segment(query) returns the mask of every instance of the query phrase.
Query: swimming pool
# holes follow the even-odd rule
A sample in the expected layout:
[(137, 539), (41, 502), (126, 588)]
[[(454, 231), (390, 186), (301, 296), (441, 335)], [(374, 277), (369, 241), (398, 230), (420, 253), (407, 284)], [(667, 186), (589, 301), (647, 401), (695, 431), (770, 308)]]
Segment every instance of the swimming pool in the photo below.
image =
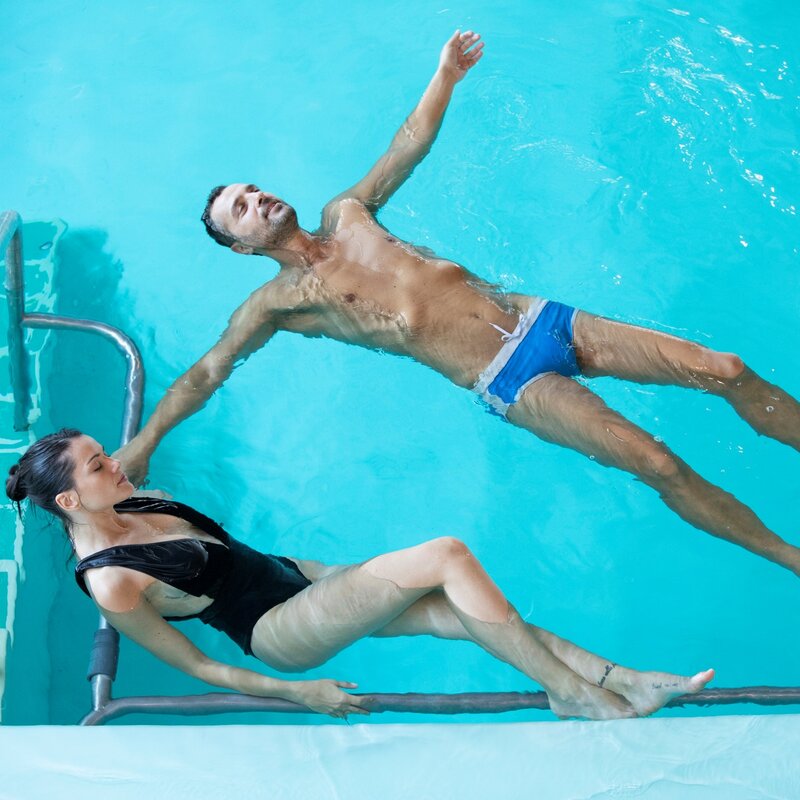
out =
[[(455, 27), (481, 30), (488, 50), (476, 73), (459, 86), (435, 149), (381, 215), (388, 228), (517, 290), (551, 296), (618, 319), (658, 327), (740, 355), (756, 370), (798, 396), (798, 356), (792, 340), (798, 297), (796, 86), (798, 13), (630, 2), (555, 8), (541, 2), (493, 11), (471, 1), (449, 9), (417, 1), (392, 10), (354, 1), (343, 25), (339, 7), (275, 8), (244, 2), (233, 12), (210, 3), (145, 12), (132, 3), (98, 7), (44, 3), (9, 21), (0, 81), (6, 100), (8, 145), (0, 155), (3, 203), (31, 221), (61, 218), (70, 226), (58, 243), (52, 291), (61, 313), (98, 318), (121, 326), (141, 345), (148, 371), (146, 413), (176, 376), (212, 344), (238, 302), (275, 272), (269, 262), (227, 254), (207, 239), (198, 220), (206, 193), (215, 183), (254, 179), (293, 202), (303, 225), (314, 228), (320, 205), (366, 171), (419, 97), (444, 40)], [(347, 562), (439, 534), (459, 535), (481, 558), (524, 616), (630, 665), (690, 672), (713, 664), (720, 685), (797, 684), (791, 622), (800, 610), (795, 577), (681, 523), (645, 486), (490, 418), (473, 398), (416, 364), (338, 344), (281, 335), (240, 369), (204, 410), (169, 436), (153, 461), (152, 483), (201, 508), (249, 542), (270, 551)], [(746, 501), (778, 532), (796, 541), (797, 453), (756, 435), (718, 399), (677, 389), (592, 381), (609, 403), (665, 441), (700, 472)], [(20, 587), (3, 720), (21, 723), (73, 723), (89, 707), (83, 673), (95, 616), (63, 568), (63, 547), (34, 532), (27, 540), (26, 582)], [(404, 640), (360, 643), (312, 674), (355, 680), (366, 691), (482, 691), (529, 688), (529, 682), (466, 644)], [(42, 356), (40, 433), (65, 424), (85, 428), (112, 446), (118, 428), (121, 367), (102, 344), (58, 336)], [(201, 687), (125, 645), (117, 694), (201, 692)], [(234, 646), (193, 624), (189, 629), (201, 646), (239, 663)], [(23, 634), (25, 620), (47, 623), (33, 638)], [(49, 559), (46, 580), (39, 572), (39, 556)], [(23, 441), (7, 429), (10, 450)]]

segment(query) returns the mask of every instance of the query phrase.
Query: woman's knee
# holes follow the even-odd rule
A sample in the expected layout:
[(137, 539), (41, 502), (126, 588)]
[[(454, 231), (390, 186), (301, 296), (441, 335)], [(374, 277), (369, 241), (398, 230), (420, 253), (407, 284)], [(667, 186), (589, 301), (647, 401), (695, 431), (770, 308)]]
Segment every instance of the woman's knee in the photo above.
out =
[(427, 544), (432, 556), (446, 562), (450, 562), (472, 556), (471, 552), (466, 544), (458, 538), (450, 536), (443, 536), (429, 541)]
[(453, 570), (461, 567), (472, 557), (472, 553), (464, 542), (455, 537), (449, 536), (442, 536), (428, 541), (423, 544), (425, 560), (435, 579), (440, 585), (444, 585), (452, 574)]

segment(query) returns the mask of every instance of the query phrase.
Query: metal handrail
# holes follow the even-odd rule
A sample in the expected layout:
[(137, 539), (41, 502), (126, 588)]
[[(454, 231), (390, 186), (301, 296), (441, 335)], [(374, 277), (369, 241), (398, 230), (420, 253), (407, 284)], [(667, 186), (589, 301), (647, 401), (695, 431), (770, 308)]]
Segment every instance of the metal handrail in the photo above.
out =
[(144, 371), (141, 356), (134, 342), (125, 333), (105, 323), (50, 314), (36, 313), (26, 314), (24, 310), (24, 285), (21, 229), (22, 220), (16, 211), (7, 211), (0, 214), (0, 252), (5, 251), (5, 287), (9, 312), (8, 336), (12, 387), (15, 404), (15, 430), (27, 430), (30, 405), (30, 383), (25, 355), (23, 328), (69, 329), (90, 332), (110, 339), (126, 358), (125, 399), (121, 437), (121, 444), (126, 444), (137, 432), (141, 419), (144, 382)]
[[(27, 430), (29, 423), (28, 417), (31, 405), (30, 385), (24, 343), (24, 328), (75, 330), (89, 332), (109, 339), (126, 358), (125, 396), (120, 440), (122, 445), (130, 441), (138, 430), (141, 420), (144, 385), (144, 370), (141, 355), (133, 340), (117, 328), (97, 321), (67, 317), (46, 313), (25, 314), (22, 229), (22, 219), (16, 211), (5, 211), (0, 216), (0, 253), (5, 252), (5, 287), (9, 312), (8, 335), (11, 379), (14, 402), (14, 430)], [(111, 688), (116, 672), (119, 636), (101, 614), (89, 670), (89, 679), (92, 685), (93, 707), (96, 712), (111, 700)]]
[(11, 379), (14, 399), (14, 428), (19, 431), (27, 429), (30, 406), (30, 386), (25, 355), (22, 329), (24, 314), (24, 291), (22, 269), (21, 219), (15, 211), (6, 211), (0, 217), (0, 252), (4, 252), (6, 266), (4, 287), (6, 292), (9, 312), (8, 335)]
[[(48, 314), (25, 314), (21, 226), (21, 217), (13, 210), (0, 214), (0, 252), (5, 251), (6, 268), (5, 285), (9, 309), (9, 350), (15, 406), (15, 430), (27, 430), (30, 405), (30, 386), (24, 348), (23, 327), (80, 330), (98, 334), (110, 339), (126, 358), (127, 368), (121, 444), (127, 444), (137, 431), (141, 420), (144, 373), (141, 356), (134, 342), (120, 330), (103, 323)], [(146, 696), (111, 699), (111, 693), (119, 652), (119, 634), (101, 615), (99, 627), (95, 634), (88, 677), (92, 685), (92, 710), (80, 721), (80, 725), (98, 725), (129, 713), (196, 715), (251, 711), (283, 713), (314, 713), (304, 706), (280, 699), (225, 693), (213, 693), (180, 697)], [(496, 713), (527, 709), (548, 709), (549, 703), (546, 694), (541, 692), (499, 692), (444, 694), (402, 694), (380, 693), (362, 695), (365, 707), (375, 714), (389, 711), (433, 714)], [(800, 688), (766, 687), (744, 687), (733, 689), (711, 689), (673, 699), (668, 706), (752, 703), (763, 705), (800, 704)]]
[[(239, 712), (314, 713), (307, 707), (282, 699), (227, 693), (210, 693), (177, 697), (151, 696), (128, 697), (112, 700), (89, 714), (81, 721), (81, 725), (99, 725), (128, 714), (171, 714), (190, 716)], [(382, 693), (355, 695), (363, 700), (361, 705), (371, 713), (397, 712), (445, 715), (489, 713), (493, 714), (525, 710), (546, 710), (551, 706), (544, 691), (532, 692), (485, 692), (446, 694), (404, 693)], [(800, 703), (800, 688), (764, 687), (709, 689), (693, 694), (677, 697), (666, 703), (667, 707), (726, 705), (744, 703), (772, 706)]]

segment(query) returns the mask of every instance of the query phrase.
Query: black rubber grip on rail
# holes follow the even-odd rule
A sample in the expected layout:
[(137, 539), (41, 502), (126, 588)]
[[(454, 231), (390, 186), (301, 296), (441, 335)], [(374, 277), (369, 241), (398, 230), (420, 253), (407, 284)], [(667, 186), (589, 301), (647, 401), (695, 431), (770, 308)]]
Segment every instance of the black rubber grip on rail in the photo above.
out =
[(87, 680), (91, 681), (95, 675), (108, 675), (112, 681), (116, 678), (119, 650), (119, 633), (113, 628), (109, 627), (96, 630), (91, 651), (87, 676)]

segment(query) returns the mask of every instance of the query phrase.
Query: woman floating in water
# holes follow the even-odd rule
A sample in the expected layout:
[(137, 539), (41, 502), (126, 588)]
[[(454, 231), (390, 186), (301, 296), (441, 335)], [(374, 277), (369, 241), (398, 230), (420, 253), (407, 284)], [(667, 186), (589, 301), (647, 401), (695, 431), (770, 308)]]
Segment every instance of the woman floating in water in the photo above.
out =
[(283, 698), (336, 717), (367, 712), (363, 698), (344, 692), (356, 684), (333, 680), (284, 681), (215, 661), (198, 650), (187, 637), (165, 621), (197, 617), (229, 635), (244, 651), (280, 671), (299, 672), (319, 665), (362, 637), (427, 635), (475, 642), (497, 658), (511, 664), (545, 689), (553, 712), (559, 716), (599, 719), (641, 716), (653, 713), (675, 696), (700, 691), (713, 677), (713, 669), (688, 677), (656, 672), (639, 672), (603, 659), (521, 619), (464, 543), (446, 536), (348, 566), (326, 566), (318, 562), (263, 555), (230, 537), (220, 526), (185, 504), (149, 497), (135, 497), (120, 461), (108, 456), (93, 438), (67, 428), (37, 441), (11, 469), (6, 484), (7, 496), (18, 503), (27, 498), (62, 520), (77, 557), (76, 579), (111, 624), (164, 661), (207, 683), (253, 695)]

